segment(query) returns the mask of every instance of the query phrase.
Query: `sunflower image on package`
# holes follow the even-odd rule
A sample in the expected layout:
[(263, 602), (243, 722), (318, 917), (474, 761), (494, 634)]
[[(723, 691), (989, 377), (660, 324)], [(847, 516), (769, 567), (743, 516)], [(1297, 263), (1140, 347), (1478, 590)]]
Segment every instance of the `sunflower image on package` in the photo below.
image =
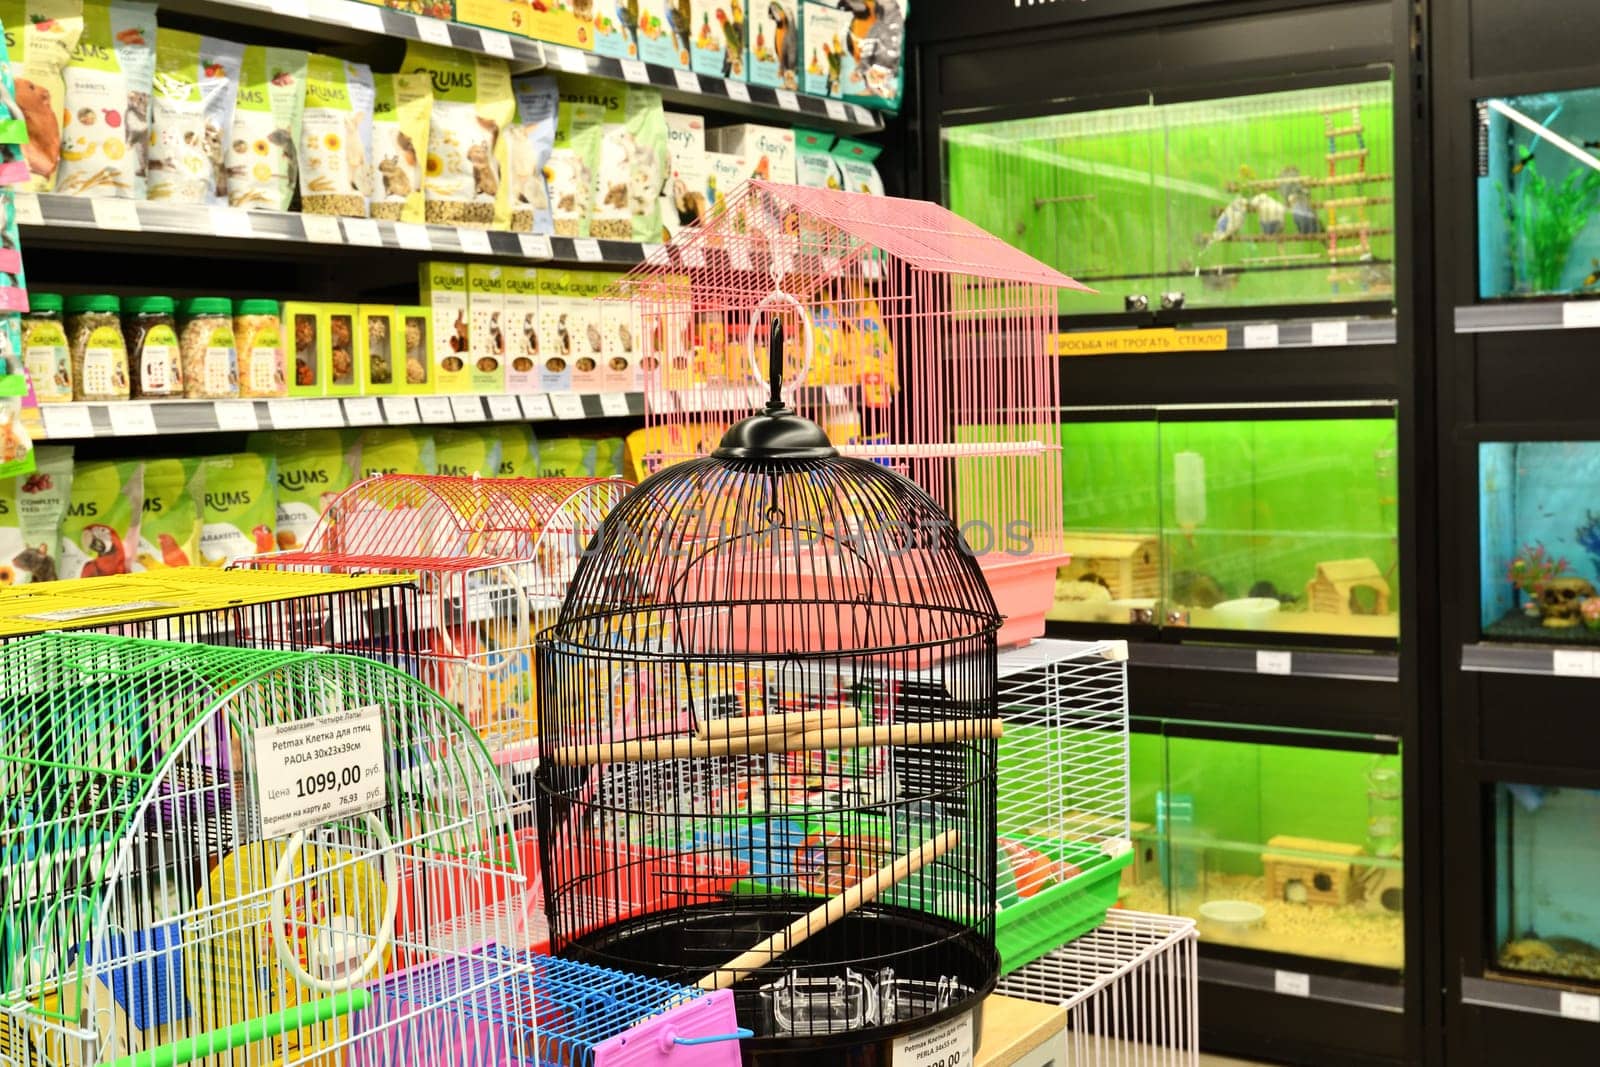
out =
[(244, 50), (232, 126), (225, 153), (229, 205), (246, 209), (287, 211), (298, 188), (298, 151), (306, 93), (307, 54), (301, 51), (251, 45)]
[(201, 558), (203, 484), (201, 480), (203, 462), (199, 457), (145, 460), (143, 475), (143, 500), (137, 553), (130, 570), (139, 571), (197, 565)]
[(274, 456), (277, 481), (275, 524), (275, 546), (281, 550), (304, 548), (320, 516), (333, 499), (353, 484), (344, 433), (335, 429), (309, 430), (251, 434), (246, 441), (247, 450)]
[[(605, 239), (644, 242), (656, 240), (661, 230), (660, 211), (660, 192), (668, 166), (666, 119), (659, 91), (610, 83), (600, 136), (590, 227), (591, 236)], [(610, 106), (620, 96), (621, 107)]]
[(508, 65), (501, 59), (418, 43), (409, 42), (402, 67), (405, 72), (425, 74), (431, 78), (433, 99), (424, 180), (426, 222), (507, 229), (510, 220), (509, 199), (502, 187), (502, 175), (506, 169), (506, 149), (501, 133), (514, 120), (516, 108)]
[(372, 187), (369, 160), (375, 90), (372, 72), (368, 66), (314, 53), (307, 58), (305, 107), (302, 115), (298, 165), (302, 212), (312, 214), (363, 217), (368, 215), (368, 198)]
[(69, 507), (73, 473), (72, 448), (42, 445), (36, 452), (35, 470), (0, 482), (0, 584), (23, 584), (52, 581), (62, 576), (58, 568), (61, 557), (60, 533)]
[(157, 36), (156, 69), (153, 81), (147, 199), (191, 203), (225, 203), (226, 183), (224, 140), (231, 129), (242, 46), (163, 28)]
[(223, 567), (243, 556), (273, 551), (275, 547), (276, 503), (276, 457), (270, 454), (236, 453), (203, 457), (199, 475), (203, 485), (201, 504), (203, 526), (200, 541), (200, 563), (210, 567)]
[(65, 104), (64, 73), (83, 30), (81, 0), (0, 0), (0, 21), (5, 28), (15, 107), (7, 109), (23, 117), (28, 137), (23, 153), (30, 176), (22, 191), (49, 192), (55, 188), (62, 148), (62, 120)]
[(377, 172), (370, 211), (372, 218), (421, 223), (425, 218), (422, 165), (427, 150), (433, 100), (431, 80), (424, 74), (376, 74), (372, 164)]
[(65, 95), (60, 166), (56, 188), (60, 194), (90, 197), (136, 197), (142, 185), (144, 161), (138, 137), (147, 134), (147, 119), (141, 119), (136, 130), (132, 119), (136, 95), (143, 98), (142, 108), (147, 109), (153, 62), (155, 31), (154, 5), (87, 0), (83, 7), (83, 29), (64, 74)]
[(143, 499), (143, 462), (138, 460), (104, 460), (76, 463), (72, 474), (68, 507), (61, 525), (61, 576), (66, 578), (93, 577), (129, 572), (138, 545)]

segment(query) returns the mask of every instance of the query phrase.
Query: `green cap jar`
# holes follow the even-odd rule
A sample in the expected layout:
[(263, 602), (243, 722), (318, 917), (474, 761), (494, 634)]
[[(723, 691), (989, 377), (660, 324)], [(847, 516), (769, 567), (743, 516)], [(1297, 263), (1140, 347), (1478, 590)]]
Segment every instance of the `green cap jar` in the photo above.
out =
[(65, 302), (66, 314), (99, 313), (117, 314), (121, 308), (119, 298), (113, 294), (77, 294), (67, 298)]
[(122, 298), (121, 308), (124, 313), (148, 315), (172, 315), (175, 309), (175, 301), (169, 296), (134, 296)]
[(30, 308), (33, 313), (62, 313), (64, 306), (64, 298), (59, 294), (52, 293), (32, 292), (29, 296)]
[(231, 316), (233, 312), (233, 304), (230, 299), (217, 297), (194, 297), (184, 301), (182, 307), (182, 314), (186, 317), (195, 317), (211, 315)]
[(279, 301), (264, 299), (246, 299), (238, 302), (235, 308), (235, 313), (240, 316), (255, 315), (264, 315), (277, 316), (280, 311)]

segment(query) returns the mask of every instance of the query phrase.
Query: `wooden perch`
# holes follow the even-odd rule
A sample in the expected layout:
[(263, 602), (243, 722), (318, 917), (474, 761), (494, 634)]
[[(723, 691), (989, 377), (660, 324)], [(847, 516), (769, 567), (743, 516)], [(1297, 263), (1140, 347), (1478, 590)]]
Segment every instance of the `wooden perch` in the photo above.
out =
[(853, 708), (836, 708), (812, 713), (791, 713), (706, 720), (697, 725), (696, 738), (711, 739), (760, 734), (780, 734), (820, 730), (853, 725), (859, 720), (858, 712)]
[(738, 735), (719, 738), (673, 738), (557, 747), (541, 753), (544, 760), (555, 766), (590, 766), (611, 763), (657, 761), (826, 750), (839, 750), (888, 746), (940, 745), (978, 739), (999, 739), (1004, 729), (1000, 719), (969, 719), (879, 726), (859, 725), (798, 732)]

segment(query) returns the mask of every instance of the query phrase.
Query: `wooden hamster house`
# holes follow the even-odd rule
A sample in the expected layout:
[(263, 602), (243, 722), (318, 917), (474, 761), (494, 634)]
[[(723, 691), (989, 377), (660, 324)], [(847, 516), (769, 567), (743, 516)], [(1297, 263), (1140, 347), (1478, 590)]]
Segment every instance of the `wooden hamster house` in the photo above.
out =
[(1319, 563), (1314, 577), (1306, 586), (1309, 611), (1341, 615), (1384, 615), (1389, 613), (1390, 586), (1376, 563), (1372, 559), (1360, 558)]
[[(1362, 848), (1356, 845), (1283, 835), (1268, 838), (1267, 847), (1284, 851), (1263, 853), (1262, 859), (1269, 897), (1290, 902), (1327, 905), (1344, 905), (1356, 898), (1357, 886), (1353, 859), (1363, 854)], [(1309, 857), (1307, 853), (1323, 854)]]
[(1068, 581), (1086, 581), (1104, 585), (1114, 600), (1156, 598), (1160, 591), (1160, 558), (1159, 539), (1154, 536), (1118, 534), (1102, 534), (1083, 536), (1067, 534), (1063, 546), (1071, 557), (1071, 563), (1058, 569), (1058, 579)]

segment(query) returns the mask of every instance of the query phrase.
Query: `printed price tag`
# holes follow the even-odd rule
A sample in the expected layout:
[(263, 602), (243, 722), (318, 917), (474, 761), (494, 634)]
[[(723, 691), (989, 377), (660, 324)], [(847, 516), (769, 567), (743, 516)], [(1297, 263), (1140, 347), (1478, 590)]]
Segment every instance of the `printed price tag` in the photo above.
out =
[(604, 415), (614, 417), (627, 417), (630, 413), (627, 395), (620, 393), (602, 393), (599, 397), (601, 410)]
[(800, 110), (798, 98), (795, 92), (787, 89), (776, 89), (774, 91), (779, 106), (785, 110), (796, 111)]
[(214, 406), (215, 416), (219, 431), (256, 431), (259, 426), (255, 403), (249, 400), (217, 401)]
[(353, 28), (375, 33), (384, 33), (385, 29), (382, 17), (382, 8), (363, 3), (345, 3), (338, 6), (337, 10), (340, 20)]
[(969, 1013), (944, 1024), (896, 1039), (892, 1048), (892, 1067), (973, 1067), (974, 1023), (973, 1014)]
[(484, 421), (484, 410), (480, 398), (476, 396), (464, 395), (449, 396), (449, 403), (452, 416), (455, 421)]
[(506, 395), (492, 395), (487, 398), (490, 418), (496, 421), (517, 421), (524, 417), (516, 396)]
[(488, 231), (470, 228), (457, 228), (457, 234), (459, 243), (462, 251), (470, 254), (492, 255), (492, 247)]
[(147, 403), (114, 402), (106, 405), (114, 436), (141, 436), (157, 434), (157, 430), (151, 405)]
[(1277, 994), (1300, 997), (1310, 997), (1309, 977), (1308, 973), (1274, 970), (1274, 990)]
[(18, 225), (44, 225), (44, 220), (38, 195), (33, 193), (16, 193), (14, 197), (14, 210)]
[(1563, 1018), (1594, 1023), (1600, 1023), (1600, 996), (1566, 991), (1560, 992), (1559, 1011)]
[(399, 246), (404, 249), (409, 249), (423, 251), (432, 251), (431, 237), (427, 225), (410, 222), (394, 222), (393, 226)]
[(554, 414), (547, 394), (534, 394), (520, 397), (524, 417), (530, 420), (540, 421), (554, 419)]
[(627, 59), (621, 59), (621, 67), (624, 80), (638, 84), (649, 84), (650, 80), (648, 70), (644, 63), (637, 60)]
[(416, 17), (415, 22), (418, 33), (419, 39), (427, 43), (444, 47), (453, 47), (448, 24), (442, 20), (426, 17)]
[(416, 424), (421, 420), (418, 411), (417, 398), (404, 396), (400, 397), (384, 397), (382, 403), (385, 421), (391, 425), (401, 425)]
[(314, 427), (344, 427), (343, 415), (339, 400), (334, 398), (308, 400), (303, 403), (306, 413), (306, 425)]
[(522, 254), (527, 258), (544, 260), (552, 257), (553, 253), (550, 239), (548, 235), (538, 234), (518, 234), (518, 240)]
[(221, 237), (250, 238), (255, 236), (254, 226), (248, 213), (244, 210), (215, 206), (210, 209), (211, 224), (214, 234)]
[(346, 420), (350, 426), (363, 426), (382, 425), (384, 421), (383, 413), (378, 399), (374, 397), (356, 397), (344, 399), (343, 406)]
[(284, 400), (268, 400), (269, 420), (273, 429), (289, 429), (302, 428), (307, 425), (308, 410), (304, 401), (288, 399)]
[(52, 440), (87, 437), (93, 437), (95, 432), (89, 409), (84, 404), (65, 404), (61, 405), (42, 405), (41, 410), (46, 437)]
[(261, 837), (270, 840), (382, 807), (386, 794), (383, 717), (379, 706), (371, 705), (348, 711), (337, 711), (281, 725), (257, 727), (254, 735), (258, 805), (261, 816)]
[(587, 417), (585, 409), (581, 398), (578, 394), (569, 392), (560, 392), (548, 394), (551, 407), (556, 418), (564, 420), (581, 420)]
[(447, 396), (425, 396), (417, 399), (417, 408), (422, 422), (428, 424), (449, 423), (454, 421), (451, 398)]
[(592, 238), (574, 239), (574, 250), (576, 258), (581, 262), (600, 262), (602, 258), (601, 250), (598, 240)]
[(1243, 344), (1246, 349), (1276, 347), (1279, 342), (1279, 330), (1277, 324), (1253, 324), (1243, 327)]
[(743, 103), (750, 104), (750, 96), (746, 82), (730, 78), (725, 80), (725, 89), (726, 95), (729, 99)]
[(485, 29), (479, 29), (479, 34), (482, 44), (483, 51), (491, 55), (506, 59), (514, 59), (514, 51), (511, 39), (506, 33)]
[(346, 239), (352, 245), (375, 247), (381, 247), (383, 243), (381, 232), (376, 221), (371, 219), (345, 218), (343, 223)]
[(845, 386), (825, 386), (825, 397), (828, 405), (834, 407), (845, 406), (848, 402), (848, 392)]
[(1287, 651), (1258, 650), (1256, 654), (1256, 672), (1260, 674), (1287, 675), (1292, 672), (1292, 653)]
[(1552, 673), (1557, 676), (1566, 677), (1595, 677), (1600, 666), (1600, 655), (1589, 651), (1557, 649), (1552, 652)]
[(308, 17), (308, 11), (307, 0), (278, 0), (278, 2), (270, 4), (264, 3), (252, 5), (275, 11), (283, 17), (304, 19)]
[(1311, 341), (1314, 346), (1323, 347), (1343, 346), (1348, 344), (1348, 323), (1344, 321), (1319, 321), (1312, 323), (1311, 332)]
[(1564, 328), (1587, 328), (1600, 327), (1600, 300), (1566, 302), (1562, 306), (1562, 324)]
[(695, 268), (703, 268), (705, 264), (705, 258), (703, 250), (696, 246), (685, 246), (680, 249), (680, 260), (684, 267)]
[(311, 214), (301, 214), (300, 219), (306, 240), (310, 242), (341, 244), (345, 242), (337, 217)]
[(674, 74), (676, 85), (680, 91), (698, 94), (702, 92), (700, 81), (698, 77), (693, 71), (683, 70), (676, 70)]
[(661, 251), (664, 246), (659, 243), (645, 243), (641, 245), (641, 261), (649, 261), (655, 257)]
[(545, 45), (547, 61), (550, 65), (567, 72), (582, 74), (587, 72), (587, 63), (583, 53), (567, 47)]
[(140, 231), (142, 227), (138, 212), (137, 203), (133, 201), (113, 198), (98, 198), (91, 200), (93, 217), (97, 228), (128, 231)]
[(847, 109), (841, 101), (829, 99), (825, 101), (825, 106), (828, 116), (832, 119), (839, 122), (849, 122)]

